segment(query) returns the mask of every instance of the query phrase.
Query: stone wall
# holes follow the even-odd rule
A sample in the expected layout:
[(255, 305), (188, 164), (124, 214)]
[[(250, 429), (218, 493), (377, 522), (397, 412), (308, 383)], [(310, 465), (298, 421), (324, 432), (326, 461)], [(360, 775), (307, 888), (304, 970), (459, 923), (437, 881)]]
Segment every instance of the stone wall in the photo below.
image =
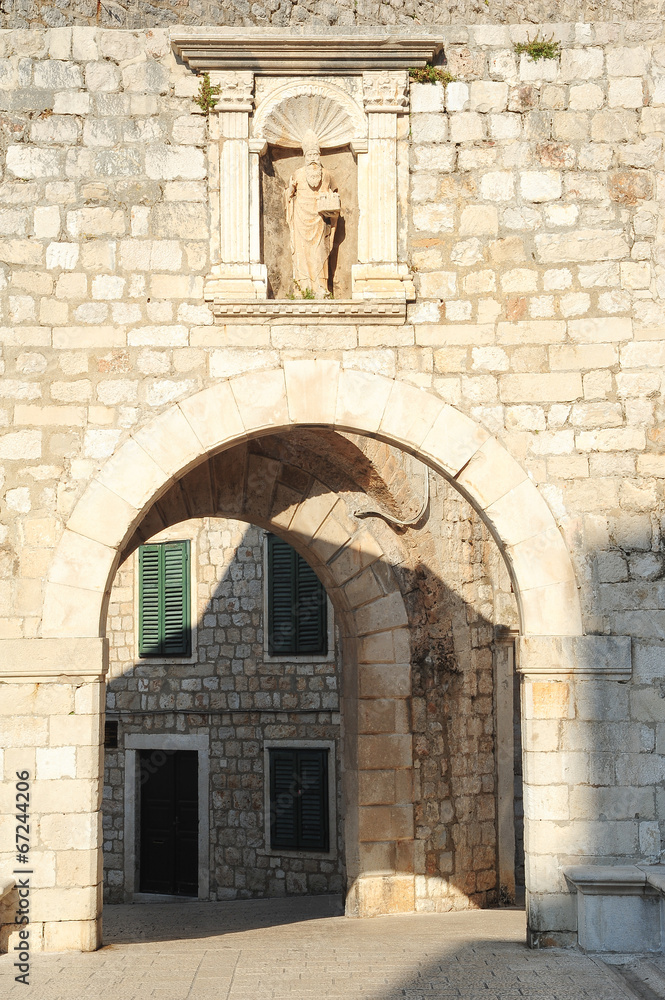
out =
[[(519, 598), (532, 630), (571, 636), (579, 595), (587, 638), (631, 637), (633, 680), (606, 660), (575, 654), (566, 673), (566, 643), (550, 676), (547, 658), (524, 680), (525, 796), (532, 929), (546, 940), (568, 940), (575, 922), (562, 867), (571, 860), (618, 861), (659, 858), (663, 823), (662, 643), (664, 495), (662, 370), (665, 347), (662, 194), (665, 127), (665, 50), (660, 25), (599, 23), (543, 27), (561, 40), (561, 58), (535, 63), (513, 50), (528, 29), (493, 25), (441, 30), (454, 83), (411, 86), (411, 117), (400, 116), (400, 164), (410, 161), (403, 222), (418, 295), (402, 325), (218, 324), (203, 297), (203, 280), (210, 268), (208, 124), (191, 100), (198, 83), (172, 53), (167, 31), (115, 32), (86, 27), (6, 32), (0, 35), (2, 315), (0, 581), (0, 640), (41, 641), (45, 582), (53, 560), (64, 530), (75, 505), (102, 466), (173, 403), (242, 379), (307, 358), (359, 373), (386, 377), (396, 394), (411, 386), (423, 408), (450, 402), (472, 421), (480, 458), (449, 473), (483, 511), (510, 497), (519, 522), (523, 482), (538, 499), (529, 516), (557, 519), (527, 558), (495, 532), (512, 561), (513, 577), (530, 583)], [(90, 781), (75, 747), (94, 745), (94, 731), (75, 731), (68, 709), (54, 728), (33, 720), (31, 701), (6, 727), (8, 749), (58, 750), (60, 779)], [(486, 754), (487, 646), (481, 590), (490, 575), (486, 559), (469, 624), (480, 636), (469, 643), (481, 723), (470, 754)], [(70, 549), (56, 566), (52, 593), (98, 571), (109, 548), (95, 541), (77, 563)], [(94, 851), (93, 795), (88, 798), (75, 849)], [(426, 433), (416, 444), (396, 418), (383, 436), (419, 455)], [(484, 543), (479, 529), (460, 528), (460, 566)], [(426, 853), (448, 850), (436, 844), (438, 816), (423, 824)], [(412, 766), (404, 744), (392, 735), (401, 772)], [(479, 827), (462, 850), (489, 848)], [(554, 578), (567, 591), (568, 603), (550, 600)], [(451, 577), (463, 602), (471, 599), (465, 578)], [(416, 641), (414, 677), (426, 692)], [(450, 522), (457, 516), (447, 498), (439, 508)], [(510, 624), (504, 598), (494, 621)], [(448, 703), (437, 693), (433, 711), (446, 713)], [(389, 663), (398, 671), (400, 652), (392, 644)], [(570, 553), (576, 579), (570, 577), (561, 539)], [(460, 705), (472, 695), (459, 681)], [(478, 468), (492, 469), (491, 490)], [(432, 621), (420, 608), (417, 629)], [(379, 568), (371, 585), (383, 595)], [(165, 486), (155, 473), (152, 496)], [(46, 762), (36, 772), (51, 781)]]
[(611, 3), (601, 3), (596, 0), (567, 0), (497, 3), (490, 0), (464, 0), (460, 3), (438, 3), (420, 0), (345, 0), (335, 3), (324, 0), (264, 0), (252, 3), (248, 0), (202, 1), (191, 3), (180, 0), (83, 0), (55, 5), (34, 0), (4, 0), (0, 26), (6, 28), (54, 28), (75, 25), (107, 28), (138, 29), (183, 25), (266, 26), (298, 28), (302, 26), (316, 28), (385, 25), (411, 30), (432, 25), (502, 24), (509, 23), (533, 25), (555, 22), (656, 20), (663, 6), (658, 0), (615, 0)]

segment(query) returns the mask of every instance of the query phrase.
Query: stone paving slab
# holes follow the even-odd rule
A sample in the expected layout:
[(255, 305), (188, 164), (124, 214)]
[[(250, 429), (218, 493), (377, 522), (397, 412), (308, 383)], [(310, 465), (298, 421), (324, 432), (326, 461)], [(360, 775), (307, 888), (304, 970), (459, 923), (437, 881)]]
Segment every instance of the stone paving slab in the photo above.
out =
[(111, 995), (114, 1000), (308, 1000), (446, 1000), (456, 998), (467, 1000), (613, 1000), (665, 994), (637, 992), (616, 972), (625, 966), (615, 963), (610, 968), (603, 962), (576, 952), (557, 949), (534, 952), (525, 948), (525, 912), (516, 910), (493, 910), (440, 914), (412, 914), (353, 920), (340, 916), (340, 901), (334, 897), (191, 904), (142, 904), (104, 908), (104, 947), (94, 954), (71, 953), (36, 955), (32, 958), (30, 990), (15, 982), (11, 958), (0, 956), (0, 996), (8, 999), (28, 996), (30, 1000), (92, 1000)]

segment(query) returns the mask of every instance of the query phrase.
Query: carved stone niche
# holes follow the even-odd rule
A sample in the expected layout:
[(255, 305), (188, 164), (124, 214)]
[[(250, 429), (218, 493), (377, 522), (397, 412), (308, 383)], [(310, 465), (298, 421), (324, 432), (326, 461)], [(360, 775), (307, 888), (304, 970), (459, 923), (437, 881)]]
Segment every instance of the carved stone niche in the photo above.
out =
[[(310, 321), (403, 322), (407, 302), (416, 297), (406, 258), (408, 175), (408, 67), (425, 65), (442, 47), (433, 38), (360, 35), (342, 38), (273, 34), (260, 29), (239, 34), (220, 29), (173, 35), (174, 49), (195, 70), (209, 71), (211, 82), (220, 88), (210, 127), (209, 170), (213, 226), (211, 271), (203, 290), (220, 322)], [(294, 289), (306, 297), (292, 299)]]

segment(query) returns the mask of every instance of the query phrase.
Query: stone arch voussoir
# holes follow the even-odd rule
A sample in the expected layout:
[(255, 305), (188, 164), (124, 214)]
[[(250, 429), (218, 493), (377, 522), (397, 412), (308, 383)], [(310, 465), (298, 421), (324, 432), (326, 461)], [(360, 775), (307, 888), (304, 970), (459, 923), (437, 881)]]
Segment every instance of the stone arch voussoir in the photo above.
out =
[(341, 366), (337, 361), (292, 360), (281, 368), (242, 374), (209, 387), (170, 407), (128, 438), (102, 468), (75, 507), (51, 563), (46, 587), (43, 621), (43, 637), (81, 637), (102, 635), (105, 600), (122, 548), (147, 509), (183, 473), (210, 455), (242, 441), (299, 425), (320, 426), (371, 436), (406, 450), (446, 477), (471, 503), (489, 527), (506, 558), (514, 582), (524, 635), (579, 635), (582, 631), (580, 606), (571, 559), (551, 511), (521, 466), (485, 428), (435, 395), (399, 381)]

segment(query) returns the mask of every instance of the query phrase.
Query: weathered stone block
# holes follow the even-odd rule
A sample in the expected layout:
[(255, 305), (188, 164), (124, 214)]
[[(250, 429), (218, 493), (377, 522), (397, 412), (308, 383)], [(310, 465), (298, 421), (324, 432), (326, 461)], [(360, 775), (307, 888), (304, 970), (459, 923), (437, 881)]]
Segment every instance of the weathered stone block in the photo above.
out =
[(610, 81), (608, 91), (608, 104), (610, 108), (618, 107), (630, 109), (631, 108), (642, 108), (644, 103), (643, 84), (641, 78), (627, 77)]
[(622, 230), (578, 230), (568, 234), (538, 234), (535, 238), (538, 259), (544, 263), (553, 263), (614, 260), (625, 258), (629, 255), (629, 248)]
[(146, 172), (148, 177), (157, 180), (196, 180), (206, 176), (205, 156), (202, 150), (189, 147), (171, 147), (163, 145), (155, 144), (148, 147), (146, 151)]
[(483, 117), (476, 112), (464, 112), (454, 113), (450, 115), (449, 123), (450, 133), (450, 141), (454, 143), (474, 141), (480, 140), (484, 138), (485, 128)]
[(473, 81), (470, 86), (469, 111), (474, 112), (486, 113), (493, 112), (501, 112), (506, 110), (508, 101), (508, 84), (501, 82)]
[(76, 63), (61, 60), (51, 59), (50, 60), (37, 62), (34, 71), (34, 81), (35, 87), (47, 90), (65, 90), (82, 88), (83, 84), (81, 69)]
[(431, 84), (422, 84), (412, 83), (410, 87), (410, 111), (415, 114), (425, 112), (441, 112), (444, 108), (444, 90), (443, 85), (439, 83)]
[(593, 79), (602, 76), (604, 60), (604, 54), (601, 48), (588, 47), (579, 49), (564, 49), (561, 54), (561, 63), (560, 67), (561, 79), (566, 81)]

